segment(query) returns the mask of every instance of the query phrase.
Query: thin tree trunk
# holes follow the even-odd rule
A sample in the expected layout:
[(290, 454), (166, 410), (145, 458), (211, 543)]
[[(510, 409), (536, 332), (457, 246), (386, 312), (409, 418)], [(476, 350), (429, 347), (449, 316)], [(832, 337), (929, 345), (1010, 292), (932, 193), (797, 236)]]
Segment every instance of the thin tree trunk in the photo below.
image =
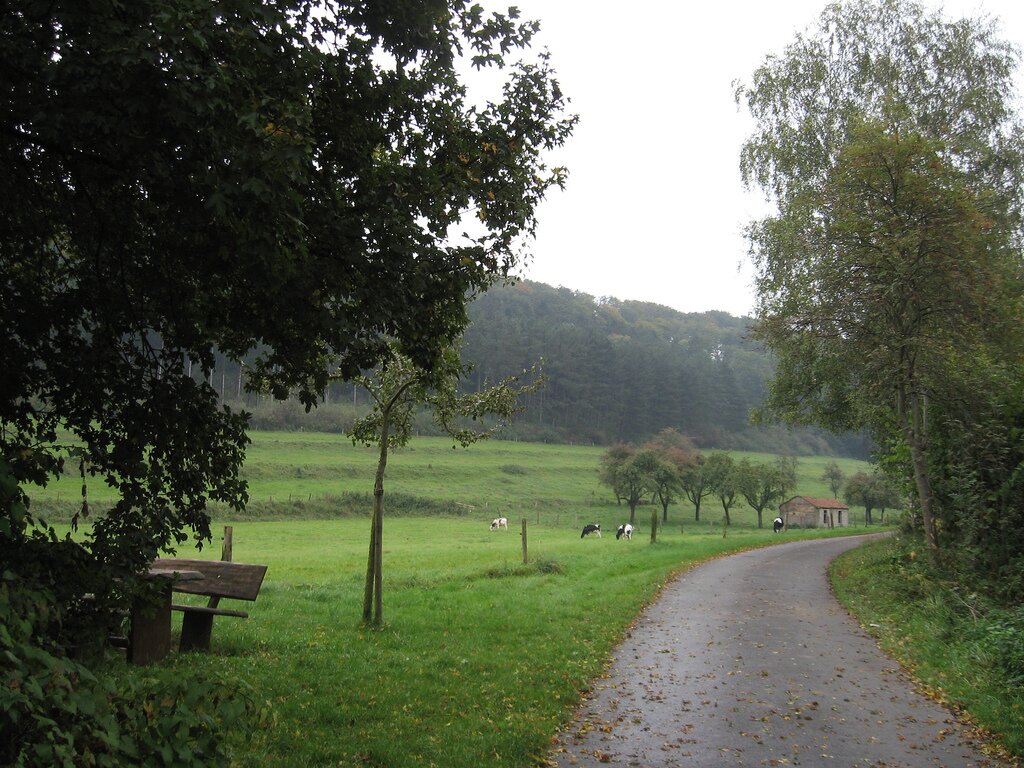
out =
[(373, 507), (370, 545), (364, 594), (363, 617), (364, 622), (370, 622), (372, 616), (372, 624), (379, 627), (383, 624), (382, 611), (382, 529), (384, 506), (384, 478), (388, 457), (388, 442), (390, 427), (390, 412), (386, 409), (382, 415), (379, 458), (375, 478), (373, 497)]
[(364, 595), (362, 619), (364, 623), (369, 623), (372, 618), (373, 595), (377, 536), (377, 515), (376, 506), (375, 504), (371, 516), (371, 532), (367, 565), (367, 572), (364, 589)]
[(898, 405), (897, 410), (904, 436), (910, 450), (913, 472), (921, 510), (926, 546), (933, 563), (937, 563), (939, 556), (939, 545), (935, 528), (932, 505), (933, 495), (927, 468), (927, 456), (923, 431), (923, 420), (920, 411), (921, 405), (916, 395), (907, 396), (904, 388), (900, 387), (898, 394)]

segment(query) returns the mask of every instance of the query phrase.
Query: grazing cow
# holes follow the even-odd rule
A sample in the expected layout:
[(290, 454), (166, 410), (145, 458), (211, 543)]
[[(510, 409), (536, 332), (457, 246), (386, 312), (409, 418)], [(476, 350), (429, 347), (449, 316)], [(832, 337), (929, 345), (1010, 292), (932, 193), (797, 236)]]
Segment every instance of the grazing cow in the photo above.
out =
[(616, 533), (616, 539), (624, 538), (627, 540), (631, 540), (632, 534), (634, 529), (632, 524), (626, 523), (618, 526)]
[(597, 537), (601, 539), (601, 529), (600, 524), (588, 524), (584, 526), (581, 535), (581, 539), (585, 537), (591, 533), (596, 533)]
[(784, 526), (784, 520), (780, 517), (776, 517), (773, 523), (773, 529), (775, 533), (780, 532)]
[(493, 520), (490, 525), (490, 530), (496, 530), (500, 528), (504, 528), (507, 532), (508, 528), (508, 519), (504, 517), (500, 517)]

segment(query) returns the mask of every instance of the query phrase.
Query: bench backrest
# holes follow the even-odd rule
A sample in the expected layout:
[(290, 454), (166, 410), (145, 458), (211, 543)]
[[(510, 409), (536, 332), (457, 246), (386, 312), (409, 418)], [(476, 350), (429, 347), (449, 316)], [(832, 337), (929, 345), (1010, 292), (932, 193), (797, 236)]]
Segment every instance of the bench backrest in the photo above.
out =
[(161, 558), (154, 562), (153, 568), (169, 571), (200, 571), (203, 575), (203, 579), (174, 582), (173, 590), (177, 592), (255, 601), (259, 593), (268, 566), (224, 561)]

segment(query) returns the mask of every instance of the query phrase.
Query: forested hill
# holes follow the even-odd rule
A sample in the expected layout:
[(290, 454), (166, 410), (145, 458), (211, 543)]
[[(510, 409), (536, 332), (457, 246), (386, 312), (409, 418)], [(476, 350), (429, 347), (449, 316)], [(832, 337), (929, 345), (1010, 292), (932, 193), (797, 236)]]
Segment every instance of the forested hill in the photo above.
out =
[(760, 403), (773, 365), (764, 351), (746, 337), (750, 318), (738, 318), (724, 312), (684, 313), (653, 303), (607, 299), (524, 280), (513, 285), (493, 287), (469, 304), (472, 323), (465, 335), (463, 358), (475, 367), (465, 388), (472, 390), (540, 363), (548, 385), (530, 398), (527, 411), (517, 419), (516, 432), (524, 438), (603, 443), (642, 440), (669, 426), (693, 438), (698, 446), (741, 448), (787, 452), (832, 452), (863, 456), (865, 449), (863, 439), (841, 438), (814, 431), (753, 428), (748, 423), (749, 411)]

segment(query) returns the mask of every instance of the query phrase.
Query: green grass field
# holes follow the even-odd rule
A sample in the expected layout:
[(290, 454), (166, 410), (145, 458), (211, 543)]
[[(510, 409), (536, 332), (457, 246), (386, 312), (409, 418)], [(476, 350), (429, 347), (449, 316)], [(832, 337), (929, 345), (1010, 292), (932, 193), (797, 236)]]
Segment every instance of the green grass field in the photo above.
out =
[[(237, 739), (235, 764), (268, 766), (517, 767), (536, 765), (643, 605), (676, 573), (717, 554), (778, 541), (770, 529), (756, 529), (754, 512), (739, 505), (732, 510), (734, 523), (723, 538), (721, 507), (707, 499), (698, 525), (689, 504), (674, 505), (653, 546), (650, 533), (651, 505), (638, 509), (638, 530), (631, 542), (614, 540), (613, 529), (629, 515), (596, 480), (601, 448), (489, 442), (456, 451), (443, 439), (420, 439), (391, 458), (387, 480), (388, 499), (405, 498), (402, 514), (386, 513), (384, 528), (384, 630), (369, 631), (359, 626), (369, 533), (369, 502), (375, 453), (336, 436), (304, 433), (256, 433), (246, 467), (252, 498), (248, 517), (231, 519), (221, 510), (216, 523), (233, 525), (234, 560), (269, 565), (263, 590), (255, 605), (223, 601), (221, 606), (250, 609), (250, 619), (217, 618), (210, 654), (172, 654), (166, 665), (242, 679), (251, 685), (268, 718), (262, 727)], [(828, 459), (802, 458), (798, 494), (831, 496), (820, 476)], [(36, 496), (55, 510), (77, 499), (78, 483), (70, 478)], [(602, 539), (579, 537), (580, 525), (599, 520), (607, 533)], [(510, 531), (490, 532), (488, 522), (499, 514), (510, 518)], [(529, 563), (522, 563), (521, 520), (528, 522)], [(364, 499), (364, 506), (339, 503), (345, 493)], [(197, 556), (219, 557), (217, 540)], [(102, 507), (102, 488), (89, 490), (96, 507)], [(818, 531), (789, 531), (785, 537), (821, 535)], [(115, 663), (117, 674), (146, 674)], [(843, 468), (852, 473), (865, 465), (846, 461)], [(196, 556), (192, 547), (182, 547), (178, 556)], [(419, 501), (432, 515), (416, 514)]]
[[(391, 514), (414, 514), (421, 511), (489, 520), (498, 516), (571, 527), (597, 519), (605, 527), (622, 522), (629, 509), (616, 506), (610, 490), (598, 482), (597, 469), (604, 448), (524, 443), (490, 440), (465, 449), (453, 449), (450, 439), (416, 438), (409, 447), (390, 454), (386, 482)], [(343, 435), (318, 433), (254, 432), (242, 474), (249, 482), (250, 502), (246, 517), (252, 519), (336, 516), (367, 513), (377, 456), (375, 449), (352, 445)], [(34, 492), (32, 502), (57, 519), (76, 510), (81, 504), (81, 481), (74, 475)], [(821, 476), (830, 457), (799, 457), (797, 494), (829, 497), (833, 495)], [(99, 509), (112, 502), (111, 489), (93, 478), (89, 484), (89, 501)], [(713, 526), (721, 523), (722, 510), (715, 498), (706, 499), (701, 509), (702, 524)], [(671, 524), (693, 522), (694, 507), (684, 500), (670, 509)], [(731, 510), (738, 525), (754, 524), (756, 517), (741, 501)], [(868, 468), (864, 462), (835, 458), (847, 475)], [(735, 457), (767, 462), (775, 459), (771, 454), (732, 452)], [(651, 507), (642, 507), (637, 516), (649, 520)], [(863, 509), (852, 509), (853, 521), (863, 520)], [(214, 508), (215, 519), (231, 513)], [(362, 496), (366, 504), (360, 503), (344, 495)]]
[(169, 664), (238, 676), (252, 684), (271, 717), (268, 726), (239, 744), (237, 765), (292, 766), (527, 766), (536, 764), (635, 616), (672, 574), (716, 554), (779, 540), (769, 531), (736, 528), (724, 539), (716, 528), (688, 534), (669, 527), (653, 546), (647, 536), (619, 542), (612, 536), (582, 539), (574, 529), (533, 524), (528, 527), (530, 563), (523, 566), (518, 530), (491, 532), (483, 521), (435, 517), (386, 520), (384, 535), (384, 630), (368, 632), (359, 625), (369, 525), (363, 520), (234, 523), (234, 556), (237, 561), (268, 563), (266, 584), (248, 620), (217, 618), (211, 655), (175, 654)]

